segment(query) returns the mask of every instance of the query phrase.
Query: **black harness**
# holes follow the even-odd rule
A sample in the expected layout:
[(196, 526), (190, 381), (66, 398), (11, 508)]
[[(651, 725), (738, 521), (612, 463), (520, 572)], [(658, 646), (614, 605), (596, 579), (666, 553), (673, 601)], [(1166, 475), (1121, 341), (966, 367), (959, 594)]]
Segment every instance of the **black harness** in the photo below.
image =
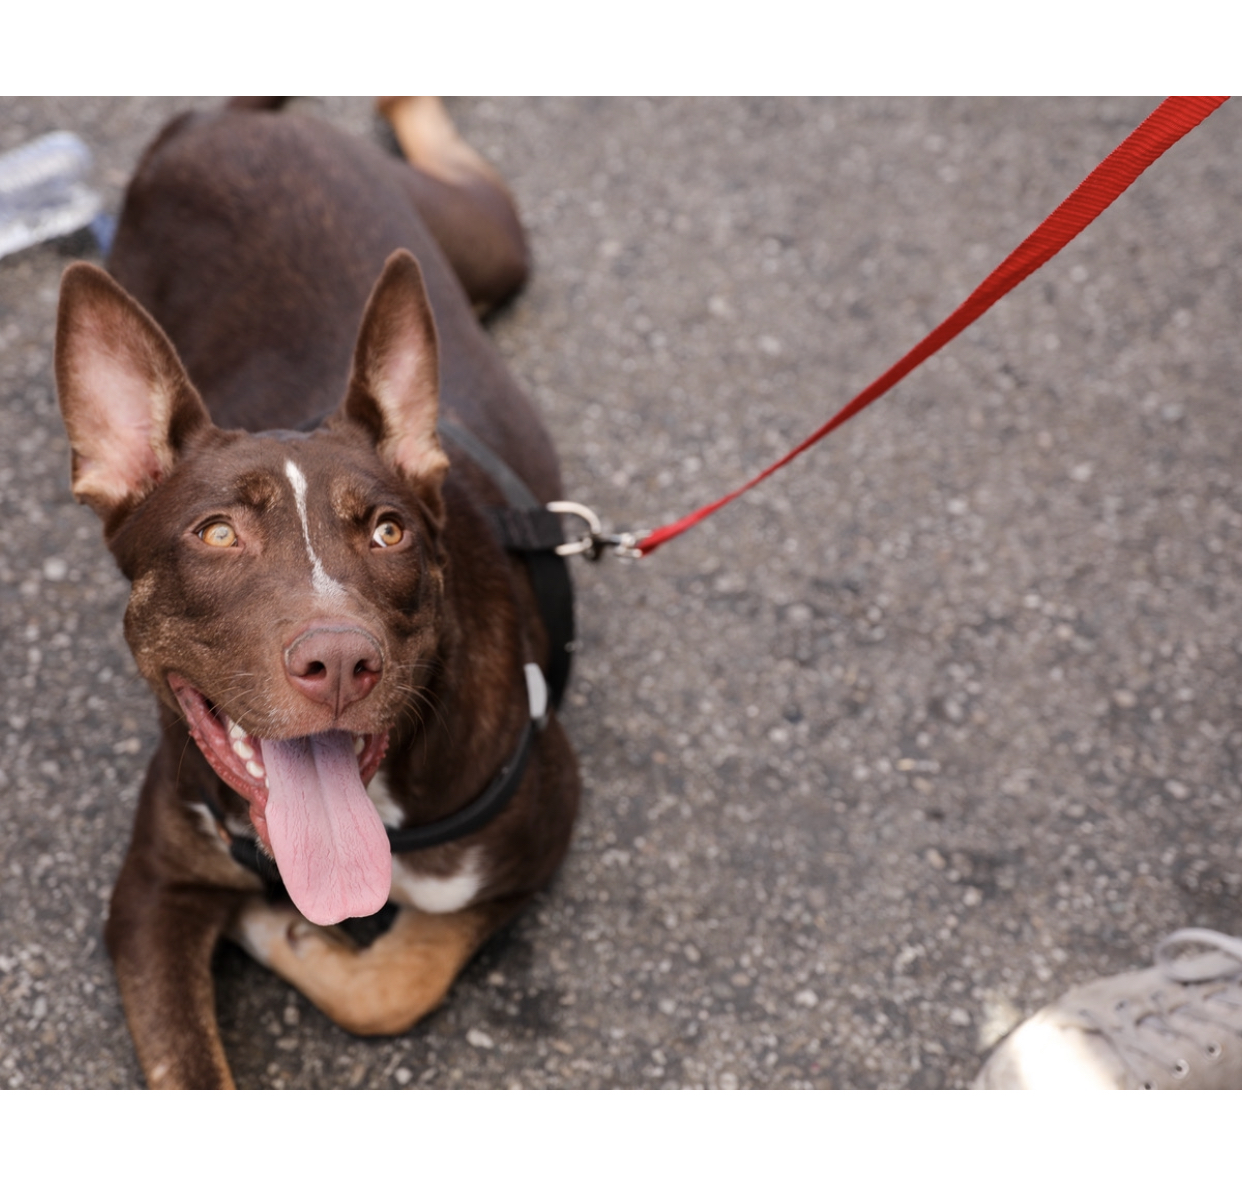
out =
[[(503, 812), (521, 784), (535, 738), (546, 724), (549, 712), (560, 705), (568, 681), (575, 642), (572, 584), (566, 559), (556, 551), (565, 541), (560, 515), (543, 506), (518, 475), (490, 448), (462, 426), (441, 419), (438, 432), (466, 453), (492, 480), (508, 502), (506, 507), (484, 509), (504, 549), (521, 556), (526, 564), (548, 640), (548, 668), (546, 674), (534, 662), (525, 665), (530, 714), (515, 751), (478, 797), (456, 812), (426, 825), (386, 829), (393, 854), (418, 851), (455, 841), (481, 829)], [(288, 899), (277, 865), (261, 851), (255, 838), (228, 833), (229, 849), (234, 860), (263, 879), (270, 900)], [(389, 930), (398, 910), (391, 901), (370, 917), (346, 919), (338, 926), (364, 947)], [(213, 799), (203, 796), (220, 829), (225, 830), (224, 817)], [(317, 420), (301, 429), (311, 431), (321, 423)]]

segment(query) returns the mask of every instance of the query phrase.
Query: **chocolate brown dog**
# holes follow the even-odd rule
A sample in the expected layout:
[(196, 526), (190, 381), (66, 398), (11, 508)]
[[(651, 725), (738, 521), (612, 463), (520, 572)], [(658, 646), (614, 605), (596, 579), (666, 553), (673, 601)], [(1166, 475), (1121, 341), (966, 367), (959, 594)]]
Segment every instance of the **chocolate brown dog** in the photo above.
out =
[(554, 625), (531, 560), (502, 548), (495, 522), (507, 511), (561, 498), (556, 455), (530, 403), (503, 368), (474, 314), (509, 297), (525, 278), (526, 246), (506, 188), (458, 135), (436, 99), (390, 99), (383, 104), (409, 162), (253, 99), (172, 122), (149, 148), (130, 184), (107, 274), (84, 263), (69, 267), (62, 286), (56, 357), (58, 391), (73, 453), (73, 493), (99, 513), (108, 545), (133, 586), (124, 625), (136, 663), (160, 701), (163, 736), (146, 775), (130, 848), (112, 899), (106, 935), (141, 1064), (153, 1087), (229, 1087), (233, 1083), (216, 1026), (210, 961), (219, 938), (232, 937), (346, 1028), (360, 1034), (401, 1032), (438, 1004), (469, 956), (555, 872), (569, 841), (580, 786), (574, 755), (546, 699), (564, 684), (566, 631)]

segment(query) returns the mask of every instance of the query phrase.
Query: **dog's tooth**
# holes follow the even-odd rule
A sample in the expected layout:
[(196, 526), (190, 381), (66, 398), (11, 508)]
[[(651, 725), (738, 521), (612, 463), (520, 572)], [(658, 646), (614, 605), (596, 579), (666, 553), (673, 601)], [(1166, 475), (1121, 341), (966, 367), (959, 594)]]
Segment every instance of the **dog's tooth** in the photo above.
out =
[(265, 769), (255, 761), (251, 760), (246, 762), (246, 768), (249, 774), (257, 780), (265, 780)]
[(254, 756), (254, 750), (247, 740), (243, 737), (232, 741), (232, 748), (236, 755), (242, 760), (248, 762), (252, 760)]
[(229, 737), (234, 741), (246, 739), (248, 735), (237, 722), (229, 718), (227, 730)]
[(355, 736), (354, 743), (353, 742), (355, 755), (360, 755), (365, 747), (366, 742), (364, 736)]

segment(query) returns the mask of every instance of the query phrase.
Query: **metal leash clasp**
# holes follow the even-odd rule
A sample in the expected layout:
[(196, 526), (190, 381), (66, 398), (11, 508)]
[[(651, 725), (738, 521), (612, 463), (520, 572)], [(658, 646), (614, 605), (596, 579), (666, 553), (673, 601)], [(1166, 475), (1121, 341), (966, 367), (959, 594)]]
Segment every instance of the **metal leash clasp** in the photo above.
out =
[(576, 517), (585, 524), (586, 530), (581, 536), (557, 546), (555, 552), (560, 556), (582, 555), (588, 560), (597, 561), (606, 549), (614, 549), (620, 558), (638, 559), (642, 554), (638, 547), (639, 542), (650, 534), (649, 529), (609, 534), (603, 531), (601, 522), (596, 514), (587, 506), (571, 501), (556, 501), (546, 504), (547, 510), (559, 515)]

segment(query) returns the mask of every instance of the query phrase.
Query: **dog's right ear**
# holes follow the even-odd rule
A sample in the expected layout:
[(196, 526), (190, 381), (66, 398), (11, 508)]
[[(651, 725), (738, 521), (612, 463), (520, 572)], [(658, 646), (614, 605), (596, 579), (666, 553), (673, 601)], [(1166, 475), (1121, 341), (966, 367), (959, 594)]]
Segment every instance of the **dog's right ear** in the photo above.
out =
[(440, 491), (449, 463), (441, 446), (436, 428), (439, 402), (438, 347), (434, 319), (418, 263), (408, 251), (398, 250), (389, 257), (371, 294), (363, 314), (346, 398), (334, 420), (351, 420), (363, 426), (371, 434), (382, 458), (416, 484), (435, 517), (443, 511)]
[(92, 506), (110, 533), (124, 511), (136, 505), (168, 475), (187, 440), (210, 423), (209, 416), (168, 338), (148, 313), (105, 272), (89, 263), (73, 263), (62, 278), (55, 350), (55, 370), (60, 406), (72, 449), (72, 489), (76, 499)]

